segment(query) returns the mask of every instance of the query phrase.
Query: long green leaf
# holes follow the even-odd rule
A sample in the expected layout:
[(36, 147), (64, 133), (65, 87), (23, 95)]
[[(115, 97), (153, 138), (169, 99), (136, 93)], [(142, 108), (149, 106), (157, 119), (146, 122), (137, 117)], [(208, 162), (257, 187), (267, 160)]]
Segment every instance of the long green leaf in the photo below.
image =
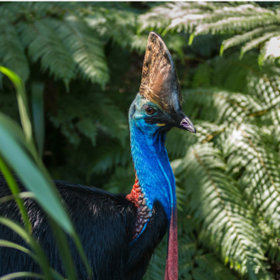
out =
[(15, 243), (8, 241), (0, 239), (0, 247), (5, 247), (15, 249), (27, 254), (28, 255), (32, 258), (38, 262), (38, 257), (29, 250), (26, 248)]
[[(0, 156), (0, 170), (3, 174), (9, 186), (11, 191), (14, 196), (18, 195), (20, 192), (20, 190), (10, 171), (7, 166), (1, 158)], [(17, 197), (15, 199), (20, 211), (23, 218), (26, 229), (31, 233), (32, 229), (32, 226), (30, 221), (29, 220), (26, 208), (25, 207), (21, 198)]]
[[(36, 166), (22, 149), (12, 141), (10, 144), (10, 148), (6, 152), (6, 161), (11, 165), (28, 189), (34, 192), (39, 203), (47, 213), (65, 229), (74, 239), (77, 248), (80, 253), (89, 275), (93, 274), (92, 272), (78, 237), (67, 214), (63, 208), (59, 201), (60, 196), (53, 183), (45, 167), (36, 151), (32, 135), (32, 129), (28, 111), (27, 100), (24, 88), (20, 79), (15, 73), (4, 67), (0, 67), (0, 70), (10, 78), (17, 90), (18, 102), (23, 129), (24, 129), (26, 138), (26, 142), (25, 142), (21, 132), (12, 121), (8, 121), (4, 115), (0, 116), (4, 128), (5, 126), (6, 132), (10, 132), (8, 138), (6, 136), (6, 145), (12, 139), (21, 142), (23, 146), (27, 148), (32, 155), (38, 166)], [(12, 150), (12, 146), (16, 147), (17, 152), (21, 153), (20, 162), (14, 162), (12, 159), (17, 157), (19, 154)], [(21, 167), (26, 167), (24, 159), (29, 162), (28, 167), (25, 171), (29, 170), (29, 173), (24, 173)], [(14, 130), (11, 130), (7, 123), (10, 123)], [(26, 174), (32, 174), (32, 176), (26, 176)], [(52, 204), (52, 208), (48, 206)], [(33, 172), (37, 172), (34, 175)]]
[[(40, 263), (37, 256), (31, 252), (31, 251), (26, 248), (15, 243), (9, 241), (3, 240), (0, 239), (0, 247), (5, 247), (10, 248), (21, 251), (21, 252), (25, 253), (35, 260), (36, 262)], [(51, 272), (54, 279), (60, 280), (64, 280), (64, 278), (58, 273), (55, 270), (51, 269)]]
[[(1, 142), (0, 149), (0, 153), (8, 164), (12, 167), (26, 187), (36, 195), (36, 199), (45, 211), (64, 228), (68, 232), (73, 234), (74, 230), (72, 225), (69, 219), (58, 198), (59, 197), (54, 187), (52, 189), (50, 186), (50, 181), (46, 179), (40, 170), (34, 162), (26, 152), (21, 145), (18, 144), (17, 138), (15, 138), (9, 127), (5, 126), (7, 122), (2, 122), (1, 120), (6, 118), (8, 118), (2, 115), (0, 118), (0, 135)], [(53, 207), (49, 207), (50, 204)]]
[(64, 265), (64, 267), (66, 267), (67, 268), (66, 273), (69, 280), (73, 280), (77, 279), (76, 277), (75, 266), (74, 266), (72, 257), (70, 251), (66, 236), (65, 235), (65, 234), (58, 225), (56, 225), (54, 221), (50, 221), (50, 222), (52, 226), (55, 237), (57, 241), (57, 245), (61, 254), (61, 258)]
[(15, 272), (17, 273), (12, 273), (4, 276), (0, 278), (0, 280), (8, 280), (18, 278), (28, 277), (32, 278), (47, 279), (47, 278), (42, 275), (30, 272)]
[(1, 72), (7, 76), (13, 83), (16, 89), (19, 111), (22, 125), (24, 133), (28, 143), (32, 143), (33, 145), (32, 132), (32, 127), (28, 111), (28, 106), (26, 94), (21, 80), (17, 74), (10, 70), (4, 67), (0, 67), (0, 72)]
[(38, 258), (39, 263), (47, 279), (51, 279), (51, 273), (47, 258), (46, 257), (43, 250), (42, 249), (38, 242), (21, 226), (15, 222), (9, 219), (2, 217), (0, 217), (0, 224), (2, 224), (7, 227), (8, 227), (18, 234), (32, 249), (36, 254)]
[(0, 199), (0, 204), (9, 201), (15, 200), (17, 198), (31, 198), (35, 199), (36, 198), (34, 194), (31, 192), (22, 192), (16, 195), (11, 195), (5, 196), (1, 198)]
[(34, 132), (38, 150), (38, 152), (41, 158), (42, 158), (44, 142), (44, 84), (42, 83), (37, 83), (33, 82), (32, 85), (32, 108), (33, 114)]

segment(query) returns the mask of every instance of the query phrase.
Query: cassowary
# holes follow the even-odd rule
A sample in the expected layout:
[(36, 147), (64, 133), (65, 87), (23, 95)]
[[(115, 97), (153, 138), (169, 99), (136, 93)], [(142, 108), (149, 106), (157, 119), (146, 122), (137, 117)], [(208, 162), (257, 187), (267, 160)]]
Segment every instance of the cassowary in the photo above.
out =
[[(178, 280), (178, 259), (176, 203), (175, 180), (164, 144), (167, 132), (173, 127), (177, 127), (195, 133), (195, 129), (189, 118), (182, 112), (181, 105), (182, 101), (180, 86), (172, 58), (162, 39), (152, 31), (149, 35), (144, 61), (140, 89), (129, 109), (129, 121), (131, 149), (136, 178), (131, 193), (127, 195), (115, 195), (99, 189), (69, 183), (62, 181), (54, 181), (61, 195), (63, 204), (69, 213), (80, 238), (93, 271), (93, 280), (135, 280), (142, 279), (146, 271), (153, 252), (167, 231), (169, 240), (165, 274), (165, 280)], [(51, 230), (46, 215), (35, 201), (31, 199), (24, 200), (32, 226), (34, 235), (45, 251), (51, 266), (60, 273), (64, 275), (61, 259)], [(0, 247), (0, 276), (19, 271), (41, 272), (40, 266), (26, 254), (10, 248)], [(20, 214), (15, 202), (9, 201), (0, 205), (0, 215), (21, 222)], [(77, 277), (81, 280), (87, 280), (87, 273), (73, 243), (69, 238), (71, 252), (74, 260)], [(26, 246), (23, 240), (14, 232), (0, 224), (0, 238)], [(10, 191), (2, 175), (0, 181), (0, 197), (10, 195)], [(25, 190), (24, 186), (19, 183), (21, 190)]]

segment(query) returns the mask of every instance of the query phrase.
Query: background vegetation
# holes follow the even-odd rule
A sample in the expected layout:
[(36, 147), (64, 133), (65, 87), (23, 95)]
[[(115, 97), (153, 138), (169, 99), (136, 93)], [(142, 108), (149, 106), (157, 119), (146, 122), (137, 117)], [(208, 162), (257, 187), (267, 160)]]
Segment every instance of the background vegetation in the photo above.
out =
[[(180, 279), (198, 280), (203, 279), (275, 279), (277, 274), (277, 261), (280, 257), (277, 241), (279, 237), (280, 197), (280, 133), (279, 129), (280, 115), (279, 44), (280, 8), (278, 3), (209, 3), (106, 3), (0, 3), (0, 63), (17, 73), (25, 85), (33, 122), (33, 134), (40, 154), (52, 178), (99, 187), (114, 192), (130, 192), (134, 179), (134, 172), (130, 154), (127, 115), (129, 106), (139, 89), (143, 59), (148, 33), (154, 31), (161, 35), (171, 52), (180, 77), (184, 102), (184, 111), (194, 123), (197, 130), (196, 136), (175, 129), (169, 133), (166, 146), (176, 175), (178, 203), (179, 265)], [(19, 123), (19, 116), (14, 88), (9, 79), (3, 74), (0, 78), (0, 110)], [(166, 239), (158, 248), (145, 279), (163, 279), (166, 250)], [(12, 170), (17, 171), (1, 149), (0, 155)]]

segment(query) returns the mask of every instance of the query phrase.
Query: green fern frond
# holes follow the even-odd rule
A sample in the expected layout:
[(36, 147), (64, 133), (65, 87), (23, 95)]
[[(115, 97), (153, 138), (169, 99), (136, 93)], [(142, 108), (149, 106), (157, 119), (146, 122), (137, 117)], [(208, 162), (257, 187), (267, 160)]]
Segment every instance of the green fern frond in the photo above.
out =
[[(159, 6), (153, 9), (147, 13), (139, 17), (140, 31), (155, 29), (160, 32), (164, 29), (164, 34), (171, 32), (179, 33), (183, 31), (192, 33), (189, 40), (190, 46), (195, 36), (206, 34), (239, 34), (223, 41), (220, 51), (221, 56), (224, 50), (241, 43), (248, 42), (248, 45), (244, 47), (241, 56), (250, 49), (271, 38), (271, 36), (263, 34), (270, 32), (277, 32), (280, 21), (279, 14), (275, 8), (266, 9), (261, 7), (255, 3), (239, 3), (235, 4), (227, 3), (170, 3)], [(250, 43), (250, 41), (259, 36), (259, 40), (256, 39)]]
[(191, 137), (193, 136), (188, 133), (187, 133), (183, 130), (175, 129), (173, 129), (168, 133), (166, 143), (165, 145), (169, 155), (171, 158), (175, 158), (182, 157), (185, 153), (187, 149), (189, 146), (197, 141), (196, 137)]
[(198, 137), (198, 142), (202, 143), (203, 144), (208, 142), (213, 141), (214, 138), (219, 135), (225, 130), (227, 126), (224, 124), (218, 125), (205, 121), (200, 121), (195, 123), (196, 133), (197, 139)]
[(141, 54), (145, 52), (146, 47), (147, 43), (147, 36), (146, 34), (144, 35), (135, 35), (133, 36), (131, 46), (132, 50), (135, 50)]
[(206, 120), (215, 122), (219, 124), (224, 123), (229, 123), (234, 122), (241, 123), (248, 118), (249, 118), (251, 113), (264, 110), (263, 103), (259, 101), (256, 97), (239, 93), (235, 93), (224, 91), (219, 91), (219, 89), (212, 89), (196, 88), (198, 89), (185, 91), (184, 94), (187, 106), (186, 109), (194, 107), (198, 104), (203, 105), (203, 112), (200, 113), (200, 117)]
[(135, 177), (134, 168), (132, 162), (126, 167), (124, 167), (118, 166), (115, 171), (109, 182), (104, 186), (104, 189), (110, 192), (115, 193), (129, 193), (131, 190), (134, 183)]
[(63, 102), (61, 102), (59, 107), (55, 116), (50, 116), (50, 118), (56, 127), (61, 127), (63, 133), (70, 139), (73, 144), (79, 144), (80, 138), (78, 131), (90, 138), (94, 145), (97, 133), (97, 129), (104, 132), (109, 136), (120, 140), (123, 146), (128, 137), (126, 119), (124, 115), (117, 106), (115, 106), (111, 100), (107, 98), (102, 94), (96, 94), (92, 95), (88, 94), (84, 94), (84, 98), (82, 99), (77, 95), (68, 95), (63, 97)]
[(69, 82), (74, 76), (74, 63), (72, 58), (70, 54), (68, 53), (61, 40), (57, 35), (55, 31), (52, 27), (52, 19), (44, 19), (39, 21), (36, 21), (32, 24), (27, 24), (23, 23), (19, 25), (19, 28), (23, 45), (28, 48), (28, 53), (31, 58), (32, 62), (37, 62), (40, 58), (41, 62), (41, 66), (43, 71), (49, 70), (51, 74), (53, 74), (56, 79), (62, 79), (67, 86)]
[(214, 34), (218, 34), (222, 32), (237, 32), (249, 30), (255, 28), (262, 26), (276, 24), (280, 22), (280, 18), (275, 15), (269, 14), (263, 14), (261, 15), (254, 15), (250, 17), (246, 16), (238, 17), (232, 17), (225, 19), (212, 23), (202, 24), (197, 26), (194, 33), (196, 36), (201, 34), (205, 34), (209, 33)]
[(81, 20), (75, 16), (71, 15), (72, 16), (66, 16), (62, 22), (56, 26), (56, 32), (63, 42), (66, 49), (71, 55), (77, 66), (78, 73), (82, 78), (87, 79), (94, 83), (96, 82), (103, 86), (109, 79), (107, 63), (106, 62), (102, 44), (94, 32)]
[(171, 21), (171, 17), (172, 13), (170, 13), (172, 8), (175, 5), (172, 3), (167, 3), (163, 5), (158, 7), (153, 8), (151, 11), (146, 14), (140, 15), (138, 19), (138, 22), (140, 26), (139, 31), (140, 34), (143, 30), (163, 30), (167, 26), (169, 25)]
[[(190, 196), (190, 206), (195, 218), (203, 223), (203, 228), (207, 229), (208, 234), (214, 237), (213, 246), (216, 247), (219, 243), (221, 255), (224, 260), (228, 260), (235, 269), (243, 274), (253, 271), (255, 275), (259, 269), (263, 266), (264, 255), (259, 244), (261, 239), (260, 234), (245, 203), (237, 184), (232, 178), (225, 174), (227, 167), (222, 159), (220, 151), (207, 144), (201, 145), (196, 144), (189, 149), (186, 155), (181, 161), (181, 165), (175, 170), (175, 174), (180, 174), (185, 180), (185, 188)], [(250, 279), (254, 278), (249, 275)]]
[(280, 38), (278, 35), (277, 37), (273, 37), (268, 40), (265, 44), (261, 51), (259, 58), (259, 64), (262, 65), (265, 60), (275, 61), (276, 59), (280, 57), (280, 51), (279, 53), (280, 43)]
[(262, 43), (266, 41), (272, 37), (275, 37), (280, 35), (280, 33), (278, 32), (270, 32), (268, 33), (264, 33), (263, 36), (257, 38), (252, 40), (244, 45), (241, 49), (241, 57), (248, 51), (258, 46)]
[(237, 280), (238, 278), (232, 274), (232, 271), (220, 263), (214, 255), (214, 254), (209, 253), (211, 254), (203, 254), (196, 257), (196, 262), (199, 266), (203, 272), (205, 274), (209, 276), (209, 278), (217, 280), (222, 280), (226, 278), (226, 279), (231, 280)]
[(228, 39), (223, 41), (222, 46), (223, 46), (223, 50), (225, 50), (233, 46), (235, 46), (246, 42), (253, 39), (253, 38), (258, 37), (268, 32), (276, 31), (280, 28), (279, 27), (278, 25), (272, 25), (265, 27), (257, 28), (251, 31), (245, 33), (241, 35), (237, 35)]
[[(113, 167), (117, 165), (120, 166), (124, 166), (131, 160), (131, 156), (129, 146), (125, 147), (122, 147), (118, 142), (111, 142), (110, 146), (107, 145), (101, 146), (100, 145), (98, 151), (96, 151), (94, 159), (90, 167), (89, 168), (89, 174), (105, 174), (108, 170), (112, 170)], [(132, 187), (133, 181), (129, 182), (131, 183), (126, 187), (130, 188)]]
[(97, 128), (94, 124), (91, 119), (87, 118), (82, 118), (76, 125), (80, 132), (82, 133), (89, 138), (90, 138), (91, 141), (93, 146), (95, 146), (96, 142), (97, 132)]
[(245, 169), (240, 179), (239, 179), (241, 190), (245, 193), (248, 200), (250, 200), (255, 209), (260, 209), (264, 214), (266, 221), (276, 230), (278, 230), (280, 223), (278, 217), (280, 210), (280, 172), (278, 167), (280, 164), (280, 159), (277, 151), (273, 150), (273, 144), (274, 139), (268, 140), (272, 137), (264, 130), (253, 125), (243, 124), (239, 127), (233, 128), (231, 132), (227, 134), (228, 138), (223, 142), (223, 146), (225, 155), (228, 159), (227, 162), (229, 167), (234, 173), (241, 169)]
[(116, 43), (124, 48), (130, 47), (132, 38), (135, 34), (136, 24), (136, 14), (130, 10), (126, 10), (123, 6), (124, 10), (112, 9), (100, 9), (98, 14), (95, 9), (85, 20), (89, 27), (95, 30), (104, 38), (111, 38)]
[(29, 67), (27, 59), (25, 55), (24, 50), (21, 44), (16, 30), (14, 26), (5, 21), (0, 21), (1, 34), (0, 35), (0, 63), (9, 68), (19, 75), (24, 83), (28, 79), (29, 75)]

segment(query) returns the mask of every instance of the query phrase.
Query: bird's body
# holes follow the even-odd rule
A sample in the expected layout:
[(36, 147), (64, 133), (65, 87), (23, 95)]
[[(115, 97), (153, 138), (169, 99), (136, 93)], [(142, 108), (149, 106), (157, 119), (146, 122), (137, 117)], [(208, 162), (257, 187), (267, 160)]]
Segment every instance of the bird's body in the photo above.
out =
[[(182, 98), (175, 68), (170, 54), (161, 38), (152, 32), (149, 36), (143, 69), (140, 91), (132, 103), (129, 110), (129, 121), (131, 150), (135, 171), (136, 181), (129, 195), (115, 195), (101, 190), (60, 181), (55, 181), (64, 205), (71, 218), (80, 238), (93, 272), (93, 280), (139, 280), (143, 278), (154, 250), (168, 230), (169, 241), (165, 275), (165, 280), (178, 280), (177, 223), (175, 180), (164, 144), (167, 131), (174, 127), (196, 132), (190, 120), (184, 114), (181, 109)], [(44, 249), (51, 265), (55, 270), (64, 275), (62, 263), (46, 216), (38, 204), (30, 199), (26, 199), (25, 203), (32, 225), (33, 233)], [(0, 248), (0, 276), (17, 271), (25, 271), (40, 272), (40, 267), (29, 257), (13, 249), (7, 248)], [(0, 215), (20, 222), (20, 215), (15, 202), (9, 201), (0, 205)], [(88, 279), (85, 269), (72, 241), (69, 240), (78, 280)], [(0, 224), (0, 239), (4, 239), (26, 246), (19, 236), (4, 226)], [(4, 179), (0, 176), (0, 197), (11, 194)], [(23, 191), (25, 188), (19, 183)]]
[[(155, 202), (152, 212), (152, 217), (144, 232), (131, 244), (137, 213), (137, 209), (134, 203), (126, 199), (125, 195), (114, 195), (98, 189), (79, 185), (75, 185), (61, 181), (55, 181), (58, 190), (77, 230), (91, 266), (95, 280), (121, 280), (142, 279), (155, 248), (159, 243), (167, 230), (167, 220), (165, 212), (160, 202)], [(62, 263), (46, 216), (38, 204), (31, 199), (26, 199), (25, 202), (32, 225), (34, 235), (40, 243), (45, 251), (52, 267), (63, 275)], [(1, 247), (0, 252), (0, 277), (13, 272), (24, 271), (41, 272), (39, 265), (35, 263), (33, 259), (26, 254), (13, 249)], [(11, 201), (0, 205), (0, 212), (2, 216), (21, 222), (20, 213), (15, 203)], [(87, 273), (71, 239), (69, 238), (71, 250), (77, 274), (79, 280), (87, 280)], [(0, 239), (8, 240), (26, 247), (26, 243), (13, 231), (0, 224)], [(2, 175), (0, 181), (0, 196), (10, 195), (10, 191)], [(25, 188), (19, 183), (23, 191)]]

